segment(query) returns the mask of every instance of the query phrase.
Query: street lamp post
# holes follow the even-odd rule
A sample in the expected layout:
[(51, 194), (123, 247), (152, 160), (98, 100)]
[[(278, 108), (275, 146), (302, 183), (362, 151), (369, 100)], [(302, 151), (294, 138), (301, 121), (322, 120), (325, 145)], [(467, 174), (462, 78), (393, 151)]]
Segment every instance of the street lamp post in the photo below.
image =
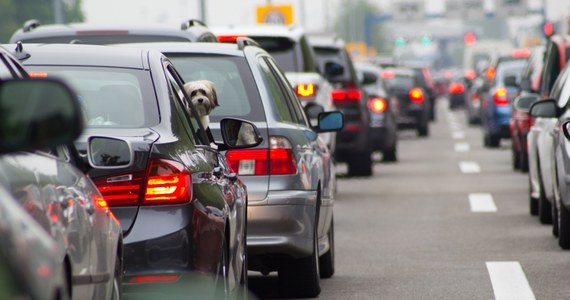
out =
[(64, 18), (63, 5), (62, 0), (53, 0), (54, 19), (54, 23), (60, 23), (58, 24), (64, 23)]

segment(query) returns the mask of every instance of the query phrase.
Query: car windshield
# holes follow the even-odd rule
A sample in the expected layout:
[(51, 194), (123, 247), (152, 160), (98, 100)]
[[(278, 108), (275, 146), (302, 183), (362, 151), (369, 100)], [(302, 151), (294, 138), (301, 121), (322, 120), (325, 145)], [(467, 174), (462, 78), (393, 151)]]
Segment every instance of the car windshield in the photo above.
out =
[(506, 77), (515, 76), (518, 82), (519, 81), (523, 70), (525, 66), (525, 60), (518, 60), (506, 62), (498, 66), (497, 72), (496, 79), (499, 84), (503, 86), (505, 85), (504, 81)]
[(42, 77), (58, 77), (70, 84), (77, 93), (79, 101), (84, 113), (86, 127), (104, 127), (137, 128), (153, 126), (159, 124), (159, 117), (156, 98), (149, 72), (144, 71), (118, 68), (88, 67), (60, 66), (28, 66), (31, 76)]
[(201, 80), (205, 79), (211, 81), (215, 84), (219, 105), (209, 116), (215, 121), (219, 121), (222, 117), (229, 116), (238, 117), (254, 121), (264, 121), (264, 115), (259, 94), (258, 94), (254, 79), (246, 63), (243, 58), (223, 56), (179, 54), (166, 54), (171, 60), (182, 77), (184, 81)]

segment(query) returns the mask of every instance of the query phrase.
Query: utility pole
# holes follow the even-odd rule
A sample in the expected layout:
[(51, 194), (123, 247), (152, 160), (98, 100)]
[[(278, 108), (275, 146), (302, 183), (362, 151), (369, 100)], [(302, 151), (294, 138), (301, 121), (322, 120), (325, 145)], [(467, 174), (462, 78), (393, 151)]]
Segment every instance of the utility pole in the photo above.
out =
[(207, 24), (206, 8), (206, 4), (205, 0), (200, 0), (200, 13), (201, 21)]
[(64, 16), (63, 5), (62, 0), (53, 0), (54, 19), (54, 23), (59, 24), (65, 23), (64, 22)]

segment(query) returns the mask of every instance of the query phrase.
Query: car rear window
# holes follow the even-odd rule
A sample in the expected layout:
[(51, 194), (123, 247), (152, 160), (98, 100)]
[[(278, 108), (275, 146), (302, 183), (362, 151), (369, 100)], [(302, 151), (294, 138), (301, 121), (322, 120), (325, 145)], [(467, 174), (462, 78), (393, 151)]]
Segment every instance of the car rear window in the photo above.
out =
[(228, 116), (238, 117), (254, 121), (265, 121), (265, 116), (260, 97), (251, 71), (244, 58), (218, 55), (200, 54), (171, 54), (165, 53), (173, 63), (184, 81), (199, 80), (207, 79), (215, 83), (219, 106), (212, 112), (210, 116), (213, 121), (218, 121), (222, 118)]
[(288, 38), (270, 37), (253, 37), (254, 40), (259, 43), (262, 48), (271, 54), (285, 72), (298, 72), (302, 70), (302, 66), (299, 65), (297, 54), (295, 50), (295, 42)]
[(58, 77), (67, 82), (76, 92), (83, 111), (86, 127), (137, 128), (150, 127), (159, 124), (159, 116), (157, 102), (149, 72), (147, 71), (119, 68), (89, 67), (59, 66), (27, 66), (31, 77)]
[(344, 69), (342, 74), (334, 77), (330, 81), (336, 82), (340, 82), (356, 84), (357, 80), (356, 73), (352, 65), (352, 61), (349, 61), (349, 57), (343, 49), (334, 47), (324, 47), (314, 46), (313, 48), (316, 54), (320, 69), (325, 71), (325, 64), (330, 61), (336, 62), (342, 65)]
[(126, 34), (107, 34), (103, 35), (97, 34), (80, 34), (76, 35), (52, 36), (45, 37), (25, 38), (20, 40), (30, 43), (69, 43), (72, 41), (76, 41), (79, 43), (100, 45), (104, 45), (122, 43), (132, 43), (155, 42), (190, 42), (189, 38), (173, 36), (146, 35)]
[(388, 89), (406, 89), (406, 90), (410, 89), (414, 87), (414, 78), (411, 76), (407, 76), (398, 74), (393, 77), (384, 79), (385, 80), (385, 84)]

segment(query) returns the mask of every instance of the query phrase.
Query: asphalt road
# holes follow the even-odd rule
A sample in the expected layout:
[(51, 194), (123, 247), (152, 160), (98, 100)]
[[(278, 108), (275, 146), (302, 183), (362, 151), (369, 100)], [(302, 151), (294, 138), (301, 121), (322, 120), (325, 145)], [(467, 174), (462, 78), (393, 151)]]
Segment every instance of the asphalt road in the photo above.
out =
[[(499, 149), (483, 149), (481, 127), (468, 126), (463, 111), (448, 112), (445, 100), (440, 100), (437, 119), (432, 125), (429, 138), (418, 138), (413, 131), (400, 131), (399, 163), (389, 164), (376, 163), (372, 178), (342, 178), (343, 166), (339, 166), (338, 196), (335, 205), (336, 273), (331, 279), (321, 280), (321, 299), (570, 299), (570, 253), (561, 250), (551, 233), (551, 226), (540, 225), (536, 217), (530, 216), (528, 206), (528, 175), (512, 171), (509, 141), (504, 141)], [(276, 276), (263, 277), (250, 275), (250, 288), (260, 299), (279, 298)]]

